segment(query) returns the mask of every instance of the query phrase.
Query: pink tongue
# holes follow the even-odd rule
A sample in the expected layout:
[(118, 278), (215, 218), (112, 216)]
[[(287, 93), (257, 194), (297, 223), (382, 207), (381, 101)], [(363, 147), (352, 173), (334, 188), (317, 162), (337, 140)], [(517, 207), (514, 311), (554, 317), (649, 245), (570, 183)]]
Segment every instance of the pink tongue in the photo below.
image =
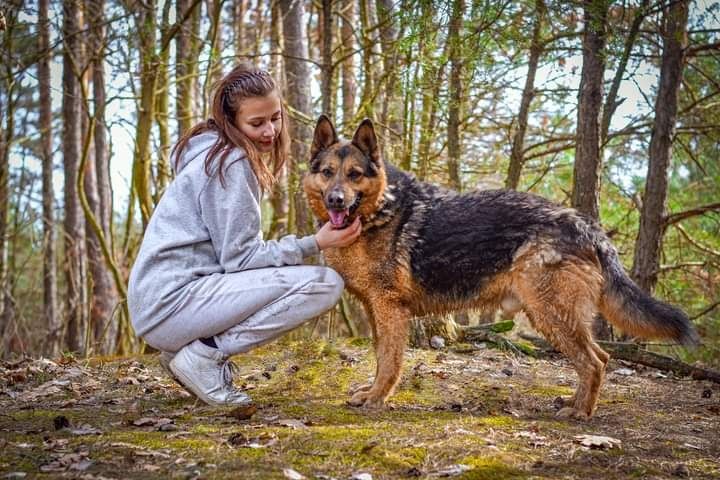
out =
[(339, 227), (343, 225), (345, 218), (348, 214), (348, 210), (336, 211), (338, 210), (329, 210), (328, 212), (330, 216), (330, 220), (333, 226)]

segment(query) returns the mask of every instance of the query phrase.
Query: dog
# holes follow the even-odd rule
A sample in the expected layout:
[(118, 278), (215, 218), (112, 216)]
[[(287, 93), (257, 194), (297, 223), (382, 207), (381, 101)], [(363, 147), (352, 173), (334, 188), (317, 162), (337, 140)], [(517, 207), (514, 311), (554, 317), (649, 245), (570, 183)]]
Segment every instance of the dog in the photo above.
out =
[(335, 228), (344, 228), (359, 216), (364, 228), (358, 240), (348, 247), (324, 250), (325, 262), (343, 277), (347, 289), (365, 305), (371, 326), (377, 363), (375, 381), (353, 393), (349, 405), (376, 408), (383, 406), (399, 381), (411, 317), (468, 309), (503, 309), (510, 313), (523, 310), (534, 328), (570, 359), (579, 377), (578, 388), (557, 416), (587, 418), (594, 413), (609, 356), (592, 338), (589, 324), (598, 312), (623, 331), (636, 336), (673, 339), (685, 345), (695, 345), (699, 339), (686, 314), (677, 308), (652, 298), (628, 277), (611, 242), (595, 221), (571, 208), (558, 205), (536, 195), (509, 190), (478, 190), (462, 194), (426, 183), (384, 161), (371, 120), (365, 119), (358, 127), (351, 141), (340, 140), (332, 123), (324, 114), (317, 122), (310, 153), (310, 165), (302, 184), (311, 209), (320, 222), (330, 221)]

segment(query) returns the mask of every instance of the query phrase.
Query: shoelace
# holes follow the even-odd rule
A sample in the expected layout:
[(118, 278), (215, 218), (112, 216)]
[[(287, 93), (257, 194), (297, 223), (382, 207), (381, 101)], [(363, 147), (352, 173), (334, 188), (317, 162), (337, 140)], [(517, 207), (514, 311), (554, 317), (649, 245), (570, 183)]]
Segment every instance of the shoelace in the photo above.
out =
[(234, 375), (237, 372), (238, 368), (236, 364), (229, 360), (226, 360), (221, 368), (221, 372), (223, 384), (231, 390), (236, 390), (233, 383)]

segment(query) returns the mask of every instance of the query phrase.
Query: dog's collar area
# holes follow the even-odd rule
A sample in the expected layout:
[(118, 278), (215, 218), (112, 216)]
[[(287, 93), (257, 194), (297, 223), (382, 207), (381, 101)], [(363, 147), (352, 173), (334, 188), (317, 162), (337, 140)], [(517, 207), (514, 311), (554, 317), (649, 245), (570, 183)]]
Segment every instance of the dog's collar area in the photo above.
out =
[(381, 200), (376, 209), (371, 215), (368, 215), (363, 223), (363, 231), (365, 231), (382, 226), (389, 222), (394, 217), (395, 211), (393, 204), (396, 198), (392, 192), (394, 185), (389, 185), (386, 189)]

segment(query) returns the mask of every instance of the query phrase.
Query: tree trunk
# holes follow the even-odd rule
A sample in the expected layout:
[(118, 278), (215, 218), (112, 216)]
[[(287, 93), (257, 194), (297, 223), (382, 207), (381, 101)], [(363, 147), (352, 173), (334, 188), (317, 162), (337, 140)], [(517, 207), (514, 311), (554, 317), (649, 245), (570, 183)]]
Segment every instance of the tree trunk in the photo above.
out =
[[(39, 124), (41, 135), (42, 175), (43, 247), (43, 301), (44, 323), (47, 327), (47, 335), (43, 349), (43, 353), (50, 357), (56, 357), (60, 352), (60, 336), (62, 328), (57, 306), (57, 270), (54, 201), (54, 188), (52, 180), (53, 165), (52, 146), (52, 105), (50, 71), (49, 30), (50, 26), (48, 16), (49, 0), (40, 0), (38, 25), (40, 58), (38, 64), (39, 112)], [(0, 202), (5, 203), (1, 198)]]
[(341, 26), (341, 44), (344, 48), (342, 52), (344, 59), (341, 64), (342, 92), (342, 130), (349, 136), (355, 116), (355, 99), (357, 90), (357, 86), (355, 80), (355, 55), (351, 53), (355, 48), (355, 38), (353, 32), (353, 24), (355, 20), (355, 0), (343, 0)]
[[(272, 195), (270, 199), (272, 208), (272, 219), (268, 233), (268, 238), (280, 237), (288, 233), (288, 184), (287, 165), (285, 165), (282, 170), (273, 188)], [(277, 2), (273, 2), (271, 12), (272, 17), (270, 33), (270, 41), (274, 51), (282, 51), (282, 14), (280, 6)], [(282, 91), (285, 91), (282, 56), (274, 54), (271, 58), (271, 71)]]
[(140, 98), (136, 132), (133, 165), (133, 182), (136, 193), (142, 221), (143, 229), (147, 226), (154, 207), (151, 184), (150, 136), (155, 115), (155, 97), (157, 85), (157, 72), (159, 61), (156, 51), (156, 5), (155, 0), (150, 0), (142, 4), (141, 9), (136, 15), (140, 49)]
[(233, 0), (233, 28), (235, 43), (235, 56), (239, 58), (247, 53), (247, 47), (245, 35), (245, 28), (244, 19), (246, 10), (245, 7), (245, 0)]
[[(110, 242), (112, 238), (110, 225), (112, 220), (111, 188), (109, 173), (109, 155), (105, 125), (105, 110), (106, 98), (104, 69), (103, 65), (105, 36), (104, 27), (104, 0), (89, 0), (87, 4), (89, 16), (90, 32), (90, 50), (92, 54), (92, 72), (94, 119), (95, 123), (93, 143), (94, 147), (94, 164), (87, 162), (85, 189), (90, 208), (101, 226), (105, 241)], [(92, 308), (90, 318), (95, 344), (95, 352), (108, 353), (114, 351), (114, 342), (117, 327), (113, 321), (113, 311), (118, 301), (118, 297), (111, 274), (103, 256), (99, 238), (88, 223), (88, 258), (92, 277), (93, 293)]]
[(332, 5), (331, 0), (322, 0), (322, 27), (321, 31), (322, 41), (321, 91), (322, 113), (329, 115), (334, 118), (332, 82), (334, 69), (332, 55), (333, 24)]
[(79, 16), (79, 0), (63, 0), (63, 34), (65, 46), (63, 56), (63, 136), (62, 140), (64, 175), (64, 207), (65, 211), (64, 228), (66, 295), (66, 325), (65, 340), (66, 348), (71, 351), (81, 351), (83, 345), (82, 332), (84, 321), (83, 313), (86, 297), (85, 229), (78, 197), (77, 184), (80, 156), (81, 134), (81, 98), (79, 74), (74, 68), (80, 59)]
[[(383, 127), (385, 140), (383, 144), (385, 150), (392, 146), (396, 146), (398, 142), (390, 139), (397, 139), (401, 135), (402, 127), (402, 106), (400, 102), (400, 91), (397, 73), (400, 67), (398, 63), (398, 49), (397, 45), (398, 35), (395, 19), (395, 9), (393, 0), (376, 0), (376, 9), (378, 18), (383, 59), (383, 82), (385, 86), (382, 90), (382, 109), (380, 121)], [(388, 152), (390, 158), (395, 158), (397, 152), (393, 150)]]
[[(180, 27), (176, 36), (176, 113), (178, 125), (178, 138), (185, 132), (191, 128), (193, 121), (193, 87), (192, 66), (193, 60), (191, 56), (191, 40), (192, 28), (189, 22), (184, 22)], [(188, 9), (191, 5), (191, 0), (177, 0), (176, 7), (176, 18), (183, 18)]]
[[(306, 36), (306, 26), (303, 21), (304, 15), (304, 2), (289, 0), (282, 0), (281, 4), (283, 19), (283, 32), (284, 40), (286, 87), (286, 99), (288, 106), (299, 114), (309, 116), (311, 112), (310, 83), (310, 70), (307, 62), (302, 60), (307, 57)], [(289, 230), (302, 234), (308, 232), (309, 214), (300, 187), (300, 162), (309, 161), (307, 144), (311, 141), (311, 127), (297, 118), (290, 118), (289, 125), (290, 138), (292, 139), (288, 169), (289, 175), (289, 195), (290, 201)]]
[[(172, 177), (170, 162), (171, 141), (168, 123), (169, 117), (169, 89), (170, 81), (168, 68), (170, 49), (165, 47), (160, 53), (158, 72), (158, 88), (156, 92), (156, 111), (155, 120), (157, 125), (159, 145), (155, 173), (155, 182), (153, 200), (156, 206)], [(165, 45), (165, 38), (168, 34), (171, 2), (165, 2), (163, 7), (161, 32), (162, 44)], [(102, 123), (97, 126), (102, 127)]]
[(663, 41), (663, 51), (658, 93), (655, 103), (655, 115), (649, 150), (649, 158), (645, 191), (641, 213), (639, 230), (635, 245), (635, 253), (631, 276), (639, 286), (649, 292), (653, 291), (656, 283), (662, 239), (665, 229), (665, 216), (668, 188), (668, 171), (674, 137), (678, 106), (678, 99), (684, 64), (685, 48), (687, 44), (687, 26), (689, 1), (671, 2), (664, 12)]
[(579, 93), (577, 124), (577, 142), (573, 176), (572, 206), (595, 219), (599, 219), (599, 194), (602, 165), (600, 137), (600, 124), (603, 96), (603, 77), (605, 65), (605, 43), (608, 6), (605, 0), (584, 0), (585, 29), (583, 40), (583, 63)]
[(450, 72), (447, 140), (448, 150), (448, 167), (449, 187), (457, 191), (462, 190), (460, 171), (461, 145), (460, 122), (463, 95), (462, 90), (463, 59), (462, 44), (462, 26), (465, 7), (465, 0), (453, 0), (452, 11), (448, 33)]
[(540, 38), (543, 18), (545, 14), (545, 5), (543, 0), (536, 0), (535, 5), (535, 20), (533, 28), (528, 65), (528, 70), (521, 100), (520, 108), (517, 119), (517, 128), (513, 137), (508, 173), (505, 184), (505, 188), (516, 190), (518, 187), (524, 162), (524, 143), (528, 120), (530, 105), (535, 95), (534, 83), (541, 53), (543, 49)]
[(220, 53), (223, 47), (221, 39), (222, 17), (222, 0), (207, 0), (207, 11), (210, 22), (210, 26), (206, 42), (209, 46), (209, 52), (208, 65), (203, 84), (202, 107), (202, 118), (208, 118), (209, 103), (212, 87), (222, 76), (222, 63), (220, 60)]
[(375, 119), (375, 103), (377, 94), (376, 87), (376, 82), (377, 76), (374, 65), (375, 47), (376, 42), (374, 37), (374, 33), (372, 21), (372, 12), (370, 0), (359, 0), (359, 13), (363, 45), (362, 53), (363, 63), (363, 72), (362, 87), (359, 111), (363, 117)]

